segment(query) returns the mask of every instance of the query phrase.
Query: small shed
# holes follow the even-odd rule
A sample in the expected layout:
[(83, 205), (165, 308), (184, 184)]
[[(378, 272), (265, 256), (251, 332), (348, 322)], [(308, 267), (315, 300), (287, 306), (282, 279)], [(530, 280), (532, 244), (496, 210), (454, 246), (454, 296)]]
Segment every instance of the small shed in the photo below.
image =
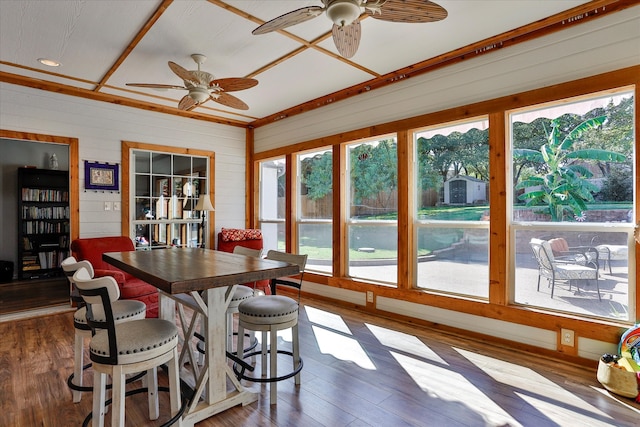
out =
[(458, 175), (444, 182), (444, 203), (453, 205), (460, 204), (484, 203), (487, 199), (486, 190), (486, 182), (482, 180), (469, 176), (462, 176)]

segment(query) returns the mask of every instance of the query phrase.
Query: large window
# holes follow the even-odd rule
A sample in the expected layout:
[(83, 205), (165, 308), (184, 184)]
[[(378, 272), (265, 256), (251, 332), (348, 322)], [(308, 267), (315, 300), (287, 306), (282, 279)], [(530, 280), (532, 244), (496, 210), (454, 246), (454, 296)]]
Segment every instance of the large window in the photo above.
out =
[[(436, 291), (488, 298), (488, 291), (489, 163), (488, 120), (482, 119), (469, 122), (451, 124), (420, 130), (414, 133), (416, 168), (416, 208), (415, 217), (417, 265), (417, 287)], [(454, 281), (451, 272), (456, 272)]]
[[(256, 167), (260, 167), (259, 221), (273, 247), (309, 254), (310, 281), (332, 288), (321, 294), (331, 298), (344, 290), (345, 299), (364, 298), (367, 308), (412, 316), (400, 303), (413, 303), (409, 311), (422, 305), (540, 328), (558, 334), (562, 328), (576, 331), (580, 337), (607, 343), (625, 325), (638, 320), (637, 266), (633, 232), (638, 219), (637, 176), (635, 87), (627, 69), (602, 77), (533, 90), (525, 93), (332, 135), (255, 154)], [(585, 341), (577, 339), (573, 351), (583, 354)]]
[(298, 199), (297, 203), (298, 211), (297, 220), (298, 234), (298, 253), (309, 255), (305, 270), (331, 274), (333, 255), (332, 251), (333, 183), (332, 170), (333, 158), (331, 149), (325, 149), (299, 154), (297, 171), (298, 175)]
[(552, 105), (542, 105), (510, 113), (512, 191), (509, 195), (511, 202), (512, 257), (515, 261), (515, 303), (589, 316), (626, 320), (635, 320), (635, 313), (630, 312), (630, 298), (634, 297), (635, 282), (629, 262), (633, 244), (633, 224), (636, 219), (634, 204), (634, 178), (637, 172), (634, 167), (634, 100), (632, 90), (597, 94)]
[(169, 246), (188, 247), (197, 247), (202, 240), (202, 233), (206, 233), (206, 229), (201, 229), (201, 213), (195, 210), (196, 202), (200, 193), (207, 194), (209, 186), (208, 157), (194, 156), (135, 149), (131, 151), (131, 162), (134, 173), (131, 180), (131, 196), (133, 209), (131, 213), (133, 217), (131, 223), (137, 249), (165, 248)]
[(263, 242), (265, 253), (269, 250), (275, 250), (284, 251), (286, 247), (285, 239), (286, 237), (285, 227), (286, 191), (286, 163), (284, 158), (280, 158), (261, 162), (259, 170), (260, 175), (259, 226), (263, 233)]
[(386, 137), (378, 140), (354, 143), (347, 146), (348, 158), (348, 204), (347, 221), (348, 251), (347, 256), (348, 276), (387, 284), (397, 284), (397, 254), (398, 244), (397, 224), (398, 214), (397, 143), (395, 137)]

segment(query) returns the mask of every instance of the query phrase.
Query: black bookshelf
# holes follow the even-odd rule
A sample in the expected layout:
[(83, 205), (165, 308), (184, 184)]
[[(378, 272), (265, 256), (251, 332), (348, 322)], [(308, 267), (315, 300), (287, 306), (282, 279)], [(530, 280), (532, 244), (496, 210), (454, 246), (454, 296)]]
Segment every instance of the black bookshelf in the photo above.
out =
[(18, 276), (20, 280), (31, 279), (39, 279), (63, 276), (60, 264), (69, 254), (70, 222), (69, 193), (69, 171), (64, 171), (29, 168), (18, 168)]

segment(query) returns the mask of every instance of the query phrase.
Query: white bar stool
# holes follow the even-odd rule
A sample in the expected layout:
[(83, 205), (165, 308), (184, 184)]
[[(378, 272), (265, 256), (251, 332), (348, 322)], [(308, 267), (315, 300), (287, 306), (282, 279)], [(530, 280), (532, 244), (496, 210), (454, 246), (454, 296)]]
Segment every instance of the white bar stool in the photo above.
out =
[[(70, 283), (71, 287), (72, 299), (78, 303), (78, 308), (74, 314), (74, 371), (68, 378), (67, 383), (72, 392), (74, 404), (80, 402), (83, 392), (91, 392), (94, 388), (83, 386), (83, 370), (91, 366), (91, 364), (83, 365), (84, 357), (84, 340), (91, 337), (91, 327), (88, 325), (86, 317), (86, 307), (83, 300), (77, 292), (77, 288), (73, 280), (73, 274), (80, 268), (85, 268), (88, 272), (90, 277), (94, 278), (94, 270), (90, 262), (85, 260), (79, 262), (73, 257), (69, 257), (62, 261), (61, 265)], [(112, 302), (112, 308), (115, 322), (119, 323), (131, 320), (144, 319), (146, 314), (146, 306), (143, 302), (135, 300), (120, 300)], [(94, 315), (101, 320), (105, 320), (104, 311), (101, 306), (97, 305), (94, 308)], [(129, 381), (134, 381), (137, 377), (129, 379)]]
[[(260, 353), (261, 357), (262, 378), (248, 376), (234, 364), (234, 370), (238, 378), (261, 383), (270, 383), (270, 405), (277, 404), (277, 382), (293, 377), (296, 385), (300, 385), (300, 372), (303, 366), (299, 351), (298, 317), (299, 303), (292, 298), (276, 294), (276, 288), (277, 284), (295, 287), (299, 291), (301, 287), (304, 269), (308, 255), (299, 255), (273, 251), (269, 251), (266, 258), (299, 265), (300, 276), (298, 281), (279, 279), (271, 279), (272, 295), (259, 296), (242, 301), (238, 306), (239, 319), (237, 349), (243, 348), (244, 334), (245, 330), (262, 332), (262, 343), (260, 351), (241, 354), (238, 350), (238, 358), (243, 359)], [(277, 348), (277, 331), (292, 328), (292, 352)], [(291, 372), (278, 376), (277, 362), (278, 354), (292, 355), (293, 367)], [(270, 349), (267, 345), (267, 333), (269, 333)], [(267, 370), (267, 355), (269, 359), (269, 367)]]
[[(73, 280), (87, 306), (87, 321), (93, 332), (89, 349), (94, 371), (94, 384), (92, 420), (93, 427), (102, 427), (104, 422), (106, 391), (106, 375), (112, 376), (112, 417), (111, 426), (125, 426), (125, 375), (146, 371), (145, 382), (148, 390), (149, 419), (154, 420), (159, 417), (157, 367), (167, 363), (168, 369), (170, 401), (170, 413), (178, 426), (183, 425), (180, 416), (180, 387), (177, 346), (178, 342), (178, 329), (172, 322), (161, 319), (142, 319), (129, 321), (125, 323), (116, 323), (111, 304), (119, 299), (120, 292), (115, 279), (109, 276), (92, 279), (87, 268), (81, 268), (74, 273)], [(105, 319), (99, 319), (93, 311), (98, 307), (102, 307)]]

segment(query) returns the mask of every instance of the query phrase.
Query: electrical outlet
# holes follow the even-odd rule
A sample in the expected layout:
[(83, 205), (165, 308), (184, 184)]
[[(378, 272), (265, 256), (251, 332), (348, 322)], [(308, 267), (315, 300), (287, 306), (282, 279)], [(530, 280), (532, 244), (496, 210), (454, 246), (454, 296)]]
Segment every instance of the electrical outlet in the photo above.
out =
[(575, 344), (575, 335), (573, 330), (565, 329), (561, 329), (561, 339), (562, 345), (569, 346), (573, 347)]
[(371, 291), (367, 291), (367, 302), (369, 303), (373, 303), (374, 301), (374, 293)]
[(106, 211), (110, 211), (112, 208), (112, 202), (108, 201), (105, 201), (104, 204), (104, 210)]
[(116, 211), (120, 211), (121, 209), (121, 203), (119, 202), (113, 202), (113, 210)]

